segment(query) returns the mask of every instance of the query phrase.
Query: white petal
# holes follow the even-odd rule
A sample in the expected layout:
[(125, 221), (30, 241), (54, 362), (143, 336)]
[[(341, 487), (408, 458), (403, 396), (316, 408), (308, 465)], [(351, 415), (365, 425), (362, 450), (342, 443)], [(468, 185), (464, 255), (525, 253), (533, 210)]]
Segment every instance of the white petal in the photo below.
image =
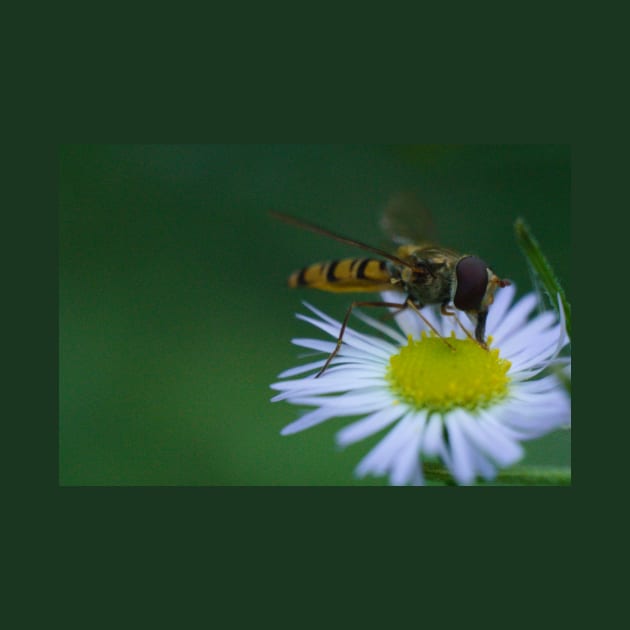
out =
[(525, 412), (530, 411), (533, 407), (548, 408), (560, 401), (565, 402), (566, 394), (562, 388), (557, 384), (552, 388), (541, 391), (535, 389), (531, 390), (524, 386), (531, 384), (529, 383), (522, 383), (514, 384), (511, 389), (508, 400), (513, 403), (517, 403)]
[(514, 356), (505, 355), (512, 364), (509, 372), (517, 372), (539, 367), (540, 366), (547, 367), (553, 358), (556, 351), (557, 343), (557, 336), (544, 336), (538, 338), (537, 342), (532, 343), (529, 349)]
[[(284, 400), (291, 402), (295, 399), (299, 399), (305, 396), (309, 396), (315, 394), (341, 394), (352, 391), (357, 391), (357, 387), (353, 387), (353, 382), (340, 382), (337, 388), (331, 386), (327, 389), (317, 389), (309, 387), (305, 387), (301, 388), (297, 387), (294, 389), (278, 394), (271, 399), (272, 403)], [(364, 388), (360, 389), (361, 392), (382, 391), (380, 380), (373, 383), (366, 383)]]
[[(388, 290), (380, 293), (384, 301), (392, 303), (397, 303), (401, 305), (401, 306), (405, 304), (407, 297), (404, 292), (395, 290)], [(391, 312), (397, 312), (397, 309), (391, 309)]]
[(541, 365), (535, 369), (525, 370), (521, 369), (517, 371), (510, 370), (508, 373), (513, 383), (527, 382), (542, 371), (549, 366), (545, 365)]
[(502, 421), (502, 419), (494, 416), (487, 416), (482, 422), (484, 428), (486, 431), (494, 436), (499, 435), (503, 438), (507, 438), (511, 443), (517, 443), (518, 447), (522, 449), (518, 443), (523, 439), (523, 432), (513, 427)]
[[(321, 318), (328, 326), (326, 328), (314, 319), (298, 314), (297, 317), (314, 325), (325, 331), (331, 331), (332, 336), (338, 338), (340, 333), (342, 324), (338, 321), (328, 316), (324, 313), (308, 303), (304, 301), (304, 305)], [(344, 342), (347, 339), (356, 339), (386, 350), (390, 353), (397, 349), (387, 342), (375, 336), (365, 335), (354, 330), (350, 327), (346, 327), (344, 334)], [(353, 311), (353, 313), (358, 314), (358, 312)]]
[(511, 386), (511, 396), (521, 392), (526, 393), (541, 393), (551, 391), (558, 389), (558, 381), (555, 375), (552, 374), (535, 380), (515, 384)]
[(281, 431), (281, 435), (289, 435), (308, 429), (329, 419), (336, 415), (336, 411), (333, 409), (317, 409), (306, 414), (297, 420), (284, 427)]
[(386, 474), (398, 452), (403, 448), (407, 441), (407, 433), (411, 424), (420, 424), (424, 423), (424, 416), (420, 414), (409, 413), (392, 428), (388, 433), (359, 463), (355, 471), (357, 476), (361, 477), (371, 474), (378, 476)]
[(511, 439), (502, 431), (489, 426), (484, 420), (486, 417), (486, 412), (481, 411), (477, 417), (471, 416), (468, 422), (462, 423), (462, 428), (469, 438), (477, 447), (480, 450), (500, 465), (505, 466), (510, 465), (522, 458), (523, 454), (523, 449), (518, 443)]
[(352, 312), (355, 316), (367, 324), (383, 333), (395, 341), (400, 345), (406, 345), (407, 341), (406, 338), (394, 329), (358, 310)]
[(363, 367), (364, 366), (356, 367), (339, 366), (330, 368), (319, 377), (299, 379), (309, 383), (314, 381), (318, 382), (327, 383), (340, 380), (349, 381), (353, 384), (355, 381), (357, 386), (361, 386), (365, 381), (374, 381), (384, 384), (384, 371), (382, 369), (375, 369), (371, 366)]
[(502, 355), (510, 357), (524, 348), (528, 348), (532, 341), (537, 341), (539, 335), (546, 331), (553, 331), (557, 319), (553, 313), (547, 312), (528, 322), (520, 328), (515, 330), (506, 338), (501, 342), (500, 346)]
[[(437, 329), (443, 337), (450, 337), (452, 332), (454, 332), (457, 338), (465, 338), (466, 334), (462, 330), (454, 316), (441, 316), (438, 321)], [(461, 322), (462, 318), (456, 313)]]
[(321, 359), (321, 360), (299, 366), (286, 370), (278, 375), (278, 378), (286, 378), (298, 375), (311, 370), (320, 369), (325, 365), (325, 359)]
[(397, 324), (406, 335), (411, 335), (413, 339), (419, 339), (421, 335), (422, 331), (428, 331), (428, 330), (423, 321), (419, 318), (417, 314), (409, 309), (401, 312), (394, 317)]
[(487, 333), (494, 336), (494, 332), (499, 324), (502, 320), (514, 297), (516, 290), (514, 285), (509, 285), (496, 293), (494, 302), (489, 310), (486, 327)]
[(342, 323), (323, 312), (306, 301), (302, 301), (303, 305), (323, 320), (323, 321), (333, 325), (340, 329)]
[(474, 460), (474, 466), (479, 476), (480, 476), (487, 481), (493, 480), (495, 478), (498, 471), (496, 466), (484, 455), (478, 449), (472, 449), (472, 456)]
[(384, 379), (386, 372), (382, 364), (362, 363), (358, 362), (352, 363), (340, 363), (332, 364), (319, 378), (325, 378), (332, 379), (334, 374), (336, 379), (338, 377), (349, 378), (357, 378), (358, 380), (366, 378), (377, 378)]
[(525, 439), (533, 439), (571, 423), (570, 400), (564, 392), (557, 392), (552, 395), (546, 394), (540, 402), (524, 404), (520, 401), (506, 405), (501, 411), (498, 416), (505, 425), (525, 434)]
[[(387, 342), (374, 338), (369, 338), (366, 336), (357, 333), (348, 328), (344, 331), (343, 342), (344, 344), (387, 359), (392, 353), (396, 351), (396, 348)], [(296, 316), (302, 320), (315, 326), (337, 339), (341, 329), (327, 323), (320, 322), (310, 317), (299, 314)]]
[(420, 464), (420, 445), (423, 425), (418, 423), (411, 423), (409, 429), (406, 443), (398, 454), (393, 463), (390, 479), (391, 485), (405, 485), (410, 483), (419, 476)]
[[(411, 309), (407, 308), (399, 311), (394, 309), (390, 309), (392, 313), (396, 313), (394, 318), (397, 324), (403, 332), (405, 336), (412, 335), (412, 337), (417, 338), (420, 336), (420, 331), (426, 328), (419, 317)], [(405, 296), (399, 292), (393, 291), (386, 291), (381, 293), (383, 300), (394, 303), (398, 302), (402, 304), (405, 302)]]
[(450, 413), (446, 416), (445, 421), (448, 432), (450, 450), (452, 455), (451, 460), (453, 477), (460, 484), (467, 485), (473, 483), (475, 479), (474, 450), (461, 428), (461, 423), (469, 420), (467, 416), (459, 411)]
[(344, 393), (350, 391), (355, 391), (360, 388), (365, 390), (374, 389), (382, 389), (383, 384), (382, 379), (364, 379), (358, 383), (356, 379), (348, 379), (336, 378), (327, 380), (323, 377), (320, 378), (304, 379), (293, 381), (285, 381), (273, 384), (271, 387), (282, 392), (273, 398), (273, 402), (299, 396), (318, 394), (333, 394)]
[(515, 358), (512, 362), (512, 366), (510, 369), (510, 375), (523, 371), (534, 370), (533, 376), (550, 365), (557, 355), (556, 353), (562, 348), (558, 347), (557, 340), (552, 338), (551, 340), (547, 339), (547, 345), (533, 348), (535, 354)]
[(441, 454), (443, 442), (443, 425), (442, 418), (439, 414), (434, 414), (429, 418), (428, 425), (424, 435), (422, 451), (429, 456), (436, 456)]
[(345, 362), (349, 359), (353, 359), (359, 362), (365, 363), (382, 365), (388, 363), (390, 355), (384, 358), (375, 354), (375, 353), (363, 351), (345, 344), (343, 344), (340, 349), (335, 358), (331, 364), (335, 364)]
[[(378, 347), (386, 347), (390, 352), (395, 351), (395, 348), (383, 340), (379, 338), (369, 335), (365, 335), (356, 331), (349, 326), (344, 333), (344, 341), (348, 334), (350, 338), (354, 336), (367, 342), (375, 344)], [(321, 318), (324, 322), (330, 325), (335, 332), (334, 336), (338, 338), (342, 324), (338, 321), (324, 313), (307, 302), (302, 302), (306, 307)], [(357, 310), (353, 310), (353, 314), (360, 319), (370, 320), (370, 325), (393, 338), (398, 342), (400, 337), (396, 331), (388, 327), (383, 325)], [(298, 314), (296, 317), (313, 323), (312, 319), (307, 319), (303, 316)]]
[[(437, 309), (431, 306), (426, 306), (421, 309), (422, 316), (424, 316), (433, 327), (441, 333), (444, 323), (447, 327), (455, 318), (442, 316)], [(416, 317), (422, 321), (422, 328), (427, 331), (431, 329), (423, 322), (421, 317), (415, 312), (412, 311)]]
[(381, 390), (357, 393), (354, 392), (338, 396), (308, 396), (291, 398), (291, 403), (296, 405), (333, 407), (340, 411), (344, 411), (349, 410), (355, 412), (351, 415), (357, 415), (361, 413), (365, 413), (368, 407), (382, 408), (391, 404), (392, 400), (390, 394)]
[(364, 439), (381, 430), (402, 416), (407, 410), (404, 405), (393, 405), (378, 411), (369, 416), (346, 427), (337, 433), (336, 438), (337, 444), (341, 446), (346, 446)]
[(535, 295), (530, 293), (526, 295), (510, 309), (502, 321), (500, 321), (492, 333), (495, 345), (500, 346), (505, 339), (508, 338), (513, 331), (518, 329), (525, 324), (530, 313), (535, 307), (537, 303), (537, 299)]
[(336, 344), (333, 342), (329, 342), (308, 338), (295, 338), (291, 340), (294, 345), (320, 351), (329, 354), (335, 349)]

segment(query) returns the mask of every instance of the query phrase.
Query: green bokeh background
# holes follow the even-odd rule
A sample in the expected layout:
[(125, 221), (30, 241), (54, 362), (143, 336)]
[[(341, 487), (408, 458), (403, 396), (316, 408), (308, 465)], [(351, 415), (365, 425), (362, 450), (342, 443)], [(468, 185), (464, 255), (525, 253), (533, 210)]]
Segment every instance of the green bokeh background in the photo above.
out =
[[(361, 254), (357, 250), (271, 220), (266, 211), (272, 208), (314, 221), (346, 235), (383, 246), (377, 220), (388, 199), (397, 192), (415, 190), (432, 210), (443, 244), (480, 255), (501, 275), (515, 281), (521, 294), (531, 287), (530, 275), (513, 237), (513, 219), (522, 215), (532, 227), (569, 296), (571, 149), (565, 145), (64, 145), (60, 163), (60, 484), (65, 485), (382, 485), (386, 480), (354, 480), (352, 468), (381, 435), (339, 452), (334, 445), (334, 433), (349, 420), (337, 419), (295, 436), (280, 437), (279, 430), (299, 415), (299, 409), (283, 403), (270, 404), (270, 384), (279, 372), (297, 363), (300, 350), (290, 344), (291, 337), (317, 334), (293, 317), (303, 298), (340, 318), (348, 305), (348, 296), (288, 290), (285, 279), (292, 270), (320, 259)], [(570, 434), (559, 432), (527, 445), (527, 464), (570, 465)]]

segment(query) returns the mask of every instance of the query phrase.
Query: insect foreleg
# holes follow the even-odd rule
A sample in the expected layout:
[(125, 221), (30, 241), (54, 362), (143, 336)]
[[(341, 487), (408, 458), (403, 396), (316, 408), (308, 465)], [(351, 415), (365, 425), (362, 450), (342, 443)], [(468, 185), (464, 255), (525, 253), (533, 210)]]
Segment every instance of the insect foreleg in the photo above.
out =
[(342, 323), (339, 336), (335, 347), (333, 351), (329, 356), (321, 370), (316, 374), (315, 379), (321, 376), (329, 366), (332, 360), (341, 348), (343, 338), (351, 312), (356, 307), (382, 307), (402, 309), (406, 308), (407, 304), (405, 303), (401, 304), (397, 303), (387, 302), (356, 301), (352, 302), (346, 313)]
[(447, 309), (445, 305), (442, 305), (440, 310), (443, 316), (455, 317), (454, 318), (456, 322), (469, 339), (477, 343), (483, 348), (487, 350), (487, 345), (480, 342), (476, 339), (473, 335), (463, 324), (455, 311), (451, 311)]

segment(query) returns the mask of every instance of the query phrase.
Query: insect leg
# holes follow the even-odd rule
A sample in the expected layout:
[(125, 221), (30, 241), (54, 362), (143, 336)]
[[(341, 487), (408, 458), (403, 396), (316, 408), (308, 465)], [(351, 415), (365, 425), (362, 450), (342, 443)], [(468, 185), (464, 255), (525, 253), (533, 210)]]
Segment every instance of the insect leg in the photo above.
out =
[(378, 318), (382, 321), (386, 321), (394, 318), (408, 308), (407, 302), (396, 306), (398, 310), (389, 312)]
[(451, 311), (446, 308), (446, 305), (442, 305), (440, 310), (443, 316), (455, 317), (454, 318), (456, 322), (469, 339), (477, 343), (483, 348), (487, 350), (487, 345), (478, 341), (473, 335), (462, 323), (455, 311)]
[(367, 306), (372, 307), (385, 307), (402, 309), (406, 307), (405, 303), (401, 304), (389, 302), (354, 301), (351, 304), (347, 311), (343, 320), (336, 346), (333, 351), (329, 356), (324, 365), (314, 378), (317, 378), (321, 376), (329, 366), (332, 360), (341, 348), (343, 336), (345, 332), (350, 315), (352, 311), (355, 307), (363, 307)]
[(410, 297), (408, 298), (406, 304), (419, 315), (419, 316), (431, 330), (434, 334), (440, 338), (453, 352), (455, 349), (437, 330), (430, 322), (421, 312), (419, 308), (414, 304)]

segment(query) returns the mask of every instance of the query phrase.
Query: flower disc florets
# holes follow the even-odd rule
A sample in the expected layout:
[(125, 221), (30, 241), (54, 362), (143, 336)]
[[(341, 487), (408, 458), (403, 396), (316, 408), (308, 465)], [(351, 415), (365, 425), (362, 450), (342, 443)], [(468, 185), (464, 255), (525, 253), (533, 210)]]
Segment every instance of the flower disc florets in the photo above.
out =
[(508, 390), (510, 361), (499, 358), (499, 350), (486, 350), (470, 339), (456, 339), (453, 334), (446, 345), (443, 339), (423, 334), (421, 340), (414, 340), (409, 336), (407, 345), (400, 348), (399, 352), (391, 356), (387, 373), (391, 388), (403, 401), (417, 409), (443, 413), (458, 407), (473, 410), (488, 406), (506, 395)]

